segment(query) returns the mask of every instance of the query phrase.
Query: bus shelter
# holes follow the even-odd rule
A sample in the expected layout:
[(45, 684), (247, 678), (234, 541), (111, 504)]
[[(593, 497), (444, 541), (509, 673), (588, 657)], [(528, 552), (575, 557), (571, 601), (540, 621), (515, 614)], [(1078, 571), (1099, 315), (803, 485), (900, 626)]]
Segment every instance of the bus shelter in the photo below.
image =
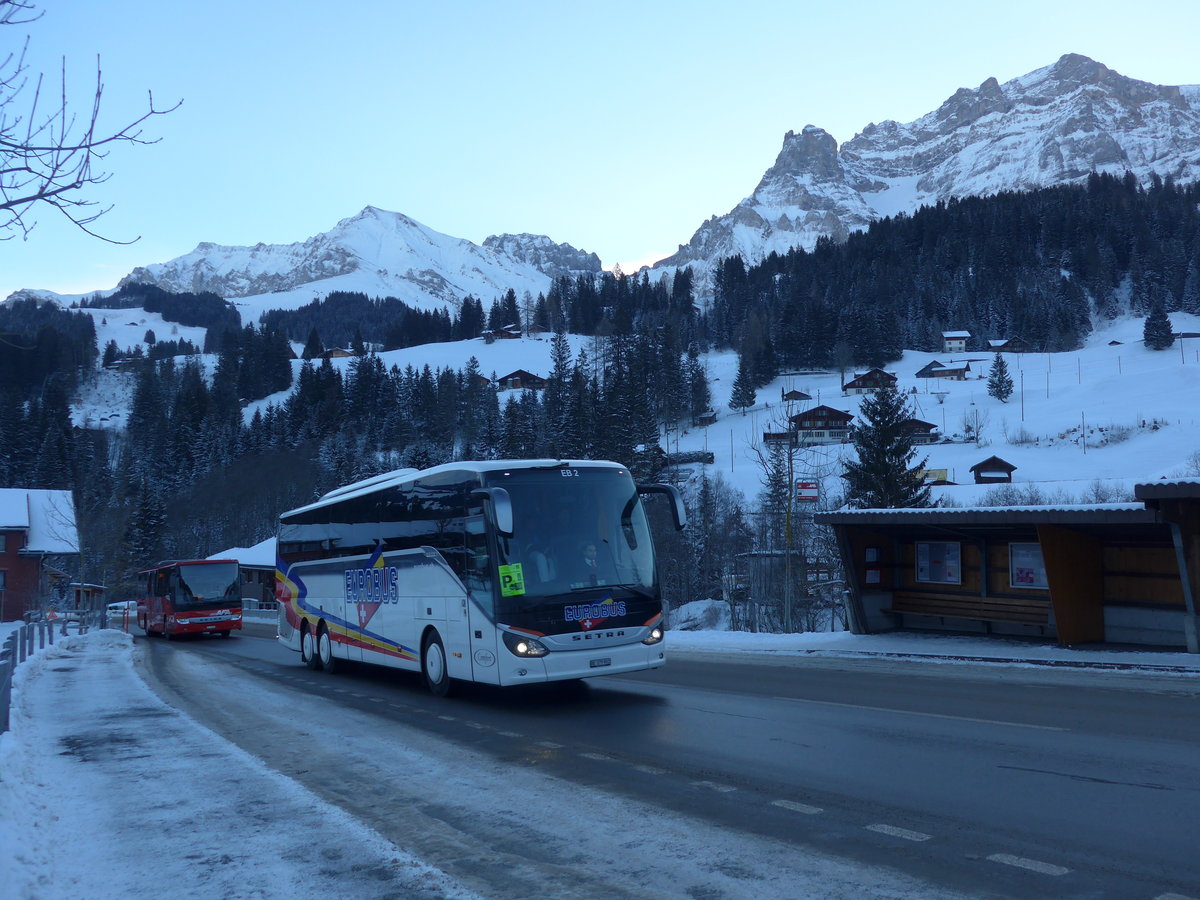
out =
[(840, 510), (816, 515), (816, 522), (834, 527), (847, 579), (847, 620), (857, 634), (909, 628), (1053, 638), (1063, 645), (1087, 643), (1135, 644), (1200, 652), (1200, 624), (1196, 599), (1200, 589), (1200, 481), (1137, 484), (1136, 502), (1071, 506)]

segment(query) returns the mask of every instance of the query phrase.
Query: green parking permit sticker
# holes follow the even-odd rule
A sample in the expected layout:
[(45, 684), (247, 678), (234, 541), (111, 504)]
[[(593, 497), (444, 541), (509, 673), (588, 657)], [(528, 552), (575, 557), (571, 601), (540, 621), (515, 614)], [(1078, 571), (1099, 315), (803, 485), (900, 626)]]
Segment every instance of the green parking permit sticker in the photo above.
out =
[(498, 567), (501, 585), (501, 592), (503, 596), (521, 595), (525, 593), (522, 564), (517, 563), (508, 565), (502, 565)]

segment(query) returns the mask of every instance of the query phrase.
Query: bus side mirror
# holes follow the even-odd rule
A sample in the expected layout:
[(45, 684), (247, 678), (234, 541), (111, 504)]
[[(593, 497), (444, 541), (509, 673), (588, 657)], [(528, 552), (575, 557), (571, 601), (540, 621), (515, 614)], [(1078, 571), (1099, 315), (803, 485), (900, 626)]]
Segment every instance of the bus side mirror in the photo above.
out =
[(659, 493), (667, 495), (670, 499), (672, 515), (676, 529), (680, 530), (687, 526), (687, 514), (682, 495), (673, 485), (657, 483), (637, 485), (637, 489), (640, 494)]
[(490, 501), (492, 505), (493, 520), (498, 533), (504, 537), (513, 537), (513, 514), (511, 500), (507, 490), (501, 487), (475, 489), (471, 491), (471, 497)]

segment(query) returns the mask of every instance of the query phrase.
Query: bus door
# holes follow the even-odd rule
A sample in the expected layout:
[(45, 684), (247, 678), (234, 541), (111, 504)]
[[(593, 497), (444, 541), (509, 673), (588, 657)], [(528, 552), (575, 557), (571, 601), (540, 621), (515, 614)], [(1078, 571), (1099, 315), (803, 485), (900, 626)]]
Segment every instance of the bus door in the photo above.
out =
[(468, 594), (466, 605), (467, 642), (474, 679), (479, 682), (498, 684), (499, 678), (497, 661), (498, 639), (494, 621), (495, 608), (494, 561), (489, 547), (486, 522), (482, 513), (465, 518), (465, 537), (466, 541), (462, 579)]

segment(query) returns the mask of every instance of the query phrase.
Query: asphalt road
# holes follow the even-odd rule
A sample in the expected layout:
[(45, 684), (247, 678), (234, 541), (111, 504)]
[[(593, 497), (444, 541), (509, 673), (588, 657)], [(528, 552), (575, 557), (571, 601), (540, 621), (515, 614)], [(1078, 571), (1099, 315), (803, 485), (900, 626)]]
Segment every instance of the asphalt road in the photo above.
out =
[[(294, 654), (261, 637), (274, 628), (254, 625), (234, 641), (144, 642), (147, 679), (169, 700), (291, 775), (310, 771), (304, 754), (267, 746), (257, 710), (241, 709), (227, 685), (187, 683), (178, 666), (188, 655), (229, 667), (238, 678), (261, 678), (301, 703), (306, 692), (328, 697), (416, 736), (444, 741), (593, 789), (637, 799), (741, 835), (783, 840), (834, 857), (895, 869), (947, 889), (988, 897), (1200, 898), (1200, 750), (1200, 679), (1119, 673), (937, 664), (889, 660), (732, 660), (718, 655), (676, 655), (658, 672), (597, 679), (584, 688), (549, 686), (507, 691), (471, 685), (449, 700), (428, 696), (414, 675), (356, 665), (331, 676), (304, 669)], [(448, 847), (441, 841), (416, 849), (426, 859), (503, 895), (493, 872), (455, 866), (463, 846)], [(343, 792), (317, 785), (327, 797), (369, 820), (377, 808), (358, 800), (365, 785)], [(469, 841), (472, 829), (457, 824), (456, 841)]]

